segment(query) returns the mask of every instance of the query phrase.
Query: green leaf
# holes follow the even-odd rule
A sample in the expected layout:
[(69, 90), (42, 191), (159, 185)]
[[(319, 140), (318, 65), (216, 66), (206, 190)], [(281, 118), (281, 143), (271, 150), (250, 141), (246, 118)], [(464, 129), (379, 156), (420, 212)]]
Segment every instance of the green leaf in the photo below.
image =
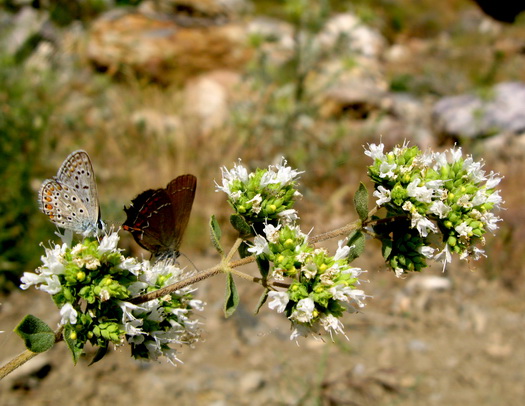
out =
[(212, 215), (210, 221), (210, 231), (211, 241), (214, 246), (221, 256), (223, 256), (224, 252), (221, 244), (220, 241), (222, 234), (219, 223), (217, 221), (215, 215)]
[(99, 347), (93, 359), (90, 363), (89, 366), (101, 360), (102, 360), (107, 353), (108, 347), (107, 345), (105, 346)]
[(361, 182), (354, 196), (354, 203), (356, 211), (359, 217), (362, 221), (366, 220), (368, 216), (368, 192), (364, 184)]
[(382, 254), (385, 260), (388, 260), (392, 252), (392, 247), (393, 245), (391, 240), (389, 239), (382, 239)]
[(76, 365), (79, 359), (82, 354), (82, 349), (78, 347), (78, 341), (74, 338), (72, 338), (76, 336), (76, 330), (69, 324), (65, 326), (63, 333), (63, 337), (68, 347), (71, 352), (74, 364)]
[(47, 324), (38, 318), (32, 315), (26, 315), (14, 330), (24, 341), (26, 348), (35, 353), (42, 353), (52, 348), (55, 342), (55, 333)]
[(270, 267), (270, 264), (268, 259), (263, 259), (265, 258), (258, 257), (257, 259), (256, 257), (256, 262), (259, 269), (261, 275), (263, 279), (266, 279), (268, 275)]
[(244, 241), (239, 247), (238, 249), (239, 255), (241, 259), (252, 255), (252, 253), (248, 251), (249, 246), (247, 241)]
[(230, 216), (230, 221), (233, 227), (239, 232), (239, 236), (242, 238), (246, 238), (252, 235), (252, 229), (250, 226), (242, 216), (237, 214), (234, 214)]
[(356, 230), (349, 235), (347, 246), (351, 247), (349, 253), (347, 257), (349, 262), (351, 262), (361, 255), (363, 253), (365, 245), (365, 236), (360, 230)]
[(261, 296), (262, 297), (260, 297), (255, 310), (255, 314), (257, 315), (262, 307), (266, 301), (268, 296), (268, 292), (271, 290), (267, 288)]
[(226, 318), (229, 318), (235, 311), (239, 303), (239, 297), (238, 292), (232, 275), (229, 271), (227, 274), (226, 289), (226, 296), (224, 306), (224, 313)]

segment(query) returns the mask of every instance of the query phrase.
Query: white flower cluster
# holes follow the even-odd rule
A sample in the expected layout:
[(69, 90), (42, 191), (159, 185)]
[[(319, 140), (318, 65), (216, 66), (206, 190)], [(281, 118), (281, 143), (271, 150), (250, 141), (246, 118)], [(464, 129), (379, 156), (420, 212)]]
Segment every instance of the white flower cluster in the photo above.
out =
[(355, 288), (360, 282), (358, 278), (363, 271), (359, 268), (351, 267), (347, 260), (351, 247), (345, 246), (346, 240), (340, 241), (338, 249), (332, 258), (325, 249), (309, 246), (307, 237), (298, 226), (282, 225), (274, 226), (268, 223), (263, 230), (263, 234), (255, 237), (254, 244), (249, 251), (272, 264), (270, 278), (281, 281), (289, 278), (293, 281), (287, 291), (272, 291), (268, 292), (269, 308), (281, 313), (285, 313), (292, 323), (292, 331), (290, 339), (295, 340), (299, 337), (318, 333), (323, 330), (330, 334), (345, 333), (340, 318), (345, 311), (355, 312), (357, 308), (364, 307), (365, 291)]
[[(105, 346), (103, 338), (116, 345), (121, 345), (125, 338), (132, 347), (132, 355), (139, 359), (156, 360), (163, 355), (173, 364), (178, 361), (175, 350), (169, 344), (191, 344), (199, 339), (198, 321), (192, 319), (193, 311), (202, 310), (204, 303), (192, 297), (194, 289), (187, 287), (158, 299), (136, 305), (125, 300), (131, 297), (135, 297), (177, 282), (187, 276), (171, 259), (165, 259), (152, 264), (146, 260), (141, 261), (123, 256), (117, 246), (120, 237), (116, 232), (104, 236), (100, 242), (89, 239), (70, 247), (71, 240), (45, 249), (45, 255), (41, 257), (43, 264), (34, 273), (26, 272), (21, 279), (21, 288), (26, 289), (33, 286), (54, 296), (55, 301), (60, 308), (61, 319), (60, 325), (75, 326), (69, 341), (81, 349), (86, 341)], [(115, 320), (111, 324), (99, 322), (99, 315), (101, 320)], [(82, 301), (88, 305), (81, 305)]]
[(248, 171), (240, 162), (229, 170), (225, 167), (221, 168), (222, 176), (222, 185), (216, 184), (216, 191), (221, 191), (227, 194), (229, 202), (238, 214), (242, 215), (249, 222), (262, 222), (268, 219), (281, 219), (288, 222), (292, 222), (298, 219), (296, 210), (292, 208), (294, 201), (302, 196), (295, 188), (295, 182), (302, 173), (287, 166), (287, 162), (283, 157), (278, 165), (271, 165), (266, 169), (258, 169), (254, 172), (248, 173)]
[[(452, 253), (459, 254), (462, 259), (471, 258), (476, 259), (484, 253), (475, 243), (484, 243), (483, 236), (486, 231), (494, 232), (498, 228), (497, 223), (502, 220), (492, 212), (499, 209), (503, 201), (496, 187), (502, 178), (494, 172), (486, 173), (483, 169), (483, 162), (477, 162), (470, 156), (463, 157), (461, 148), (452, 148), (448, 151), (435, 153), (423, 153), (416, 147), (409, 147), (406, 143), (388, 153), (384, 153), (384, 144), (370, 145), (365, 154), (373, 159), (374, 163), (369, 168), (369, 175), (375, 183), (375, 194), (377, 207), (386, 207), (390, 215), (395, 216), (406, 214), (410, 220), (410, 228), (415, 229), (424, 243), (427, 237), (443, 234), (443, 245), (434, 253), (436, 249), (427, 245), (416, 244), (419, 250), (425, 257), (450, 262)], [(401, 267), (396, 269), (396, 273), (402, 273), (405, 268)]]

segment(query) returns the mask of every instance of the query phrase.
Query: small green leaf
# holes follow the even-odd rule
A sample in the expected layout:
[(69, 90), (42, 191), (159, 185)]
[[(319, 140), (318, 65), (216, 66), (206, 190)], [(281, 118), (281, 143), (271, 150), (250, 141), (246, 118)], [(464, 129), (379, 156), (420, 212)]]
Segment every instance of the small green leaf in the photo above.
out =
[(210, 231), (211, 241), (214, 246), (221, 256), (223, 256), (224, 252), (221, 244), (220, 241), (222, 234), (219, 223), (217, 221), (215, 215), (212, 215), (210, 221)]
[(233, 227), (239, 232), (239, 236), (242, 238), (246, 238), (252, 235), (252, 229), (250, 226), (242, 216), (237, 214), (234, 214), (230, 216), (230, 221)]
[(392, 252), (392, 241), (389, 239), (382, 239), (382, 254), (385, 260), (388, 260)]
[(266, 289), (259, 299), (255, 311), (256, 316), (258, 314), (261, 308), (264, 304), (266, 302), (268, 295), (268, 291), (269, 293), (270, 289)]
[(368, 216), (368, 192), (364, 184), (361, 182), (354, 196), (354, 203), (356, 211), (359, 217), (362, 221), (366, 220)]
[(232, 275), (229, 271), (227, 274), (226, 287), (226, 296), (224, 306), (224, 313), (226, 318), (230, 317), (235, 311), (239, 303), (239, 297), (238, 292)]
[(82, 354), (82, 349), (78, 347), (78, 341), (73, 337), (76, 337), (76, 332), (72, 326), (68, 324), (65, 327), (63, 333), (63, 337), (68, 347), (71, 352), (74, 364), (76, 365), (79, 359)]
[(266, 279), (268, 275), (270, 267), (270, 264), (268, 259), (257, 257), (256, 262), (259, 269), (261, 275), (263, 279)]
[(24, 341), (26, 348), (35, 353), (42, 353), (52, 348), (55, 342), (55, 334), (51, 328), (44, 322), (38, 318), (32, 315), (26, 315), (14, 330)]
[(253, 254), (248, 251), (249, 246), (247, 241), (245, 241), (239, 246), (238, 250), (240, 258), (243, 258), (248, 257), (252, 255)]
[(107, 346), (99, 347), (93, 359), (90, 363), (89, 366), (101, 360), (102, 360), (107, 353), (108, 349), (108, 346), (106, 345)]
[(356, 230), (349, 235), (347, 246), (350, 246), (350, 251), (347, 257), (349, 262), (351, 262), (361, 255), (363, 253), (365, 245), (365, 236), (360, 230)]

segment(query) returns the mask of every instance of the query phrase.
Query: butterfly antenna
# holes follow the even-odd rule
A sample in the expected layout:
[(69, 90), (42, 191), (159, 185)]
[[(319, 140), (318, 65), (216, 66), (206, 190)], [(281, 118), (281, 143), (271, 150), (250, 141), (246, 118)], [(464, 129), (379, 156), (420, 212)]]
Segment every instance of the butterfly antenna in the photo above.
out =
[(191, 260), (188, 256), (183, 253), (179, 252), (177, 252), (177, 257), (181, 255), (185, 257), (188, 261), (194, 268), (196, 272), (200, 272), (200, 271)]

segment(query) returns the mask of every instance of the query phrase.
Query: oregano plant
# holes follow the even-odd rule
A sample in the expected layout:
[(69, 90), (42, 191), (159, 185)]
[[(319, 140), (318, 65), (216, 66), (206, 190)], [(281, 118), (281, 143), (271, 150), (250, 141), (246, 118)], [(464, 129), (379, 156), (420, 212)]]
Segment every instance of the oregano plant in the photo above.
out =
[[(455, 255), (464, 260), (476, 260), (485, 255), (483, 248), (486, 232), (495, 232), (501, 219), (495, 214), (503, 202), (497, 187), (502, 178), (496, 173), (484, 171), (483, 163), (463, 154), (461, 148), (455, 147), (443, 152), (422, 151), (405, 143), (387, 152), (382, 144), (368, 146), (364, 153), (371, 158), (368, 175), (373, 185), (374, 207), (368, 207), (369, 193), (361, 182), (354, 195), (356, 220), (339, 228), (317, 236), (305, 231), (294, 205), (302, 197), (298, 183), (302, 172), (287, 165), (286, 161), (250, 172), (239, 160), (232, 168), (222, 168), (222, 179), (216, 185), (216, 191), (224, 193), (233, 211), (229, 224), (220, 224), (214, 215), (209, 222), (209, 237), (221, 260), (215, 267), (201, 271), (181, 269), (175, 256), (165, 255), (147, 260), (124, 255), (118, 246), (120, 230), (104, 229), (101, 236), (89, 236), (76, 240), (70, 230), (61, 233), (62, 243), (45, 245), (41, 267), (23, 275), (21, 289), (34, 287), (50, 294), (62, 318), (55, 330), (34, 316), (27, 315), (15, 329), (29, 350), (2, 367), (0, 375), (5, 376), (30, 358), (62, 341), (69, 347), (74, 364), (78, 361), (87, 342), (99, 349), (91, 362), (101, 362), (108, 348), (129, 346), (131, 355), (138, 359), (154, 361), (163, 358), (175, 365), (180, 361), (174, 345), (193, 345), (199, 341), (203, 321), (197, 315), (206, 303), (194, 297), (199, 281), (221, 274), (226, 274), (224, 313), (227, 318), (235, 313), (241, 293), (234, 282), (239, 277), (260, 285), (261, 293), (256, 313), (266, 306), (289, 320), (291, 328), (290, 338), (347, 335), (341, 319), (344, 314), (358, 312), (370, 299), (360, 283), (366, 271), (353, 265), (353, 261), (362, 255), (369, 239), (379, 239), (386, 266), (398, 277), (411, 272), (423, 272), (433, 260), (447, 266)], [(231, 226), (239, 235), (230, 249), (223, 248), (222, 229)], [(320, 242), (339, 237), (337, 250), (330, 252), (321, 246)], [(242, 266), (256, 262), (259, 274), (253, 275), (240, 270)]]

